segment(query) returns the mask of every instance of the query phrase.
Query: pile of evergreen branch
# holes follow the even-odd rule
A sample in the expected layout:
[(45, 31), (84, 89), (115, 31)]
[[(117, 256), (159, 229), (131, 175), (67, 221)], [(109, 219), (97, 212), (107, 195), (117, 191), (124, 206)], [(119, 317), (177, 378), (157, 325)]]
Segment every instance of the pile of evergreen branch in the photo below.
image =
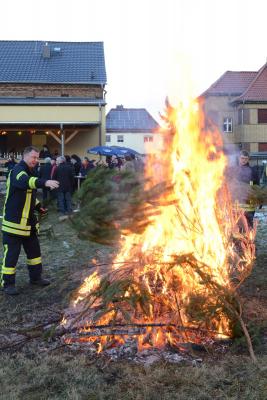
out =
[(166, 183), (161, 183), (152, 187), (149, 190), (144, 188), (148, 181), (141, 176), (127, 171), (121, 172), (117, 170), (110, 169), (100, 166), (90, 172), (82, 185), (80, 190), (76, 195), (76, 199), (79, 203), (79, 212), (74, 215), (71, 220), (75, 229), (77, 230), (79, 238), (106, 245), (113, 245), (117, 243), (121, 233), (125, 234), (130, 232), (141, 234), (150, 222), (157, 214), (156, 206), (159, 199), (163, 192), (167, 193), (171, 186)]

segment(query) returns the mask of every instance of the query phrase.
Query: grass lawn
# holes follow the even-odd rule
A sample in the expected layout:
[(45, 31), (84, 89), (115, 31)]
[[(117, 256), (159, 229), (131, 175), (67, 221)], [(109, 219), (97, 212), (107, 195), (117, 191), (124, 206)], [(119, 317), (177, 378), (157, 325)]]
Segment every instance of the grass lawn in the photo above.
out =
[[(56, 347), (41, 330), (44, 323), (57, 324), (68, 305), (73, 294), (83, 280), (90, 272), (92, 267), (90, 260), (94, 258), (107, 261), (112, 258), (113, 248), (80, 241), (67, 221), (58, 222), (57, 212), (52, 207), (42, 226), (53, 225), (55, 237), (40, 236), (44, 269), (44, 277), (51, 279), (52, 283), (49, 287), (43, 289), (29, 288), (24, 252), (19, 258), (17, 273), (17, 287), (22, 291), (19, 296), (12, 298), (0, 293), (0, 343), (1, 353), (0, 376), (0, 399), (6, 400), (17, 399), (33, 400), (52, 399), (133, 399), (137, 400), (170, 399), (193, 400), (198, 399), (267, 400), (267, 332), (266, 328), (267, 312), (267, 252), (266, 248), (267, 238), (267, 222), (260, 224), (257, 237), (257, 260), (252, 274), (242, 289), (242, 296), (244, 300), (244, 314), (254, 340), (256, 354), (259, 361), (259, 366), (252, 365), (247, 350), (242, 340), (236, 340), (225, 355), (213, 354), (206, 355), (203, 362), (194, 366), (185, 363), (173, 364), (161, 361), (151, 365), (138, 365), (131, 362), (111, 362), (103, 355), (93, 356), (88, 352), (67, 347)], [(16, 333), (24, 329), (29, 330), (27, 340), (15, 347), (11, 344), (21, 337)], [(33, 331), (29, 331), (32, 326), (38, 327)]]

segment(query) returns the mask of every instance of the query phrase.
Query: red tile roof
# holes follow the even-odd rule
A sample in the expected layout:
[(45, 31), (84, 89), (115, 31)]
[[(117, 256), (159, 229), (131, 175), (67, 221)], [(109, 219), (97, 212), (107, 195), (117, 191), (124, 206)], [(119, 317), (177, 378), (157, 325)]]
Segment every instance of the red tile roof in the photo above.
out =
[(204, 92), (200, 97), (205, 96), (212, 95), (216, 95), (218, 96), (223, 95), (238, 96), (242, 94), (248, 87), (255, 78), (259, 72), (249, 71), (226, 71), (223, 75)]
[(254, 79), (251, 81), (249, 85), (243, 93), (238, 97), (233, 100), (233, 102), (267, 102), (267, 64), (265, 64), (258, 72)]
[(247, 102), (267, 102), (267, 63), (258, 71), (227, 71), (199, 97), (203, 97), (211, 95), (218, 96), (237, 96), (232, 101), (232, 103)]

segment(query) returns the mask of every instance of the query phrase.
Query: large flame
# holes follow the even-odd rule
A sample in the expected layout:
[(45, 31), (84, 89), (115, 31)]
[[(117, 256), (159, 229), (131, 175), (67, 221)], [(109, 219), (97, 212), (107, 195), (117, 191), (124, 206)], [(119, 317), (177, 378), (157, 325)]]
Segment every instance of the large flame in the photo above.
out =
[[(205, 127), (198, 105), (194, 100), (182, 104), (176, 109), (169, 108), (165, 127), (161, 132), (164, 136), (164, 151), (147, 158), (145, 174), (147, 179), (145, 189), (148, 190), (161, 182), (168, 182), (171, 189), (163, 192), (155, 205), (155, 213), (148, 217), (149, 223), (142, 234), (129, 234), (121, 236), (121, 249), (112, 266), (115, 281), (128, 271), (134, 282), (136, 295), (141, 295), (139, 283), (151, 297), (148, 308), (144, 314), (139, 306), (131, 315), (131, 323), (148, 327), (143, 335), (138, 335), (138, 340), (141, 347), (147, 344), (157, 346), (167, 342), (172, 343), (195, 339), (193, 331), (204, 327), (219, 334), (231, 335), (230, 323), (227, 315), (220, 307), (216, 312), (217, 299), (215, 289), (225, 288), (231, 289), (231, 275), (234, 253), (232, 240), (233, 228), (233, 212), (224, 182), (224, 172), (227, 162), (222, 150), (222, 141), (219, 133), (215, 129), (209, 130)], [(190, 315), (189, 306), (195, 296), (196, 301), (204, 299), (203, 308), (207, 307), (205, 299), (209, 299), (209, 308), (214, 307), (214, 318), (210, 317), (210, 321), (202, 324)], [(95, 289), (99, 284), (99, 277), (95, 273), (81, 288), (77, 301), (83, 300), (85, 294)], [(115, 321), (125, 321), (122, 314), (111, 307), (110, 312), (98, 319), (98, 324), (109, 324)], [(243, 258), (237, 262), (235, 267), (251, 264), (253, 256), (253, 250), (244, 251)], [(125, 292), (123, 300), (130, 296), (130, 288)], [(176, 326), (181, 328), (181, 335), (177, 334)], [(192, 330), (189, 336), (187, 330), (188, 326)], [(103, 343), (104, 337), (99, 341)]]

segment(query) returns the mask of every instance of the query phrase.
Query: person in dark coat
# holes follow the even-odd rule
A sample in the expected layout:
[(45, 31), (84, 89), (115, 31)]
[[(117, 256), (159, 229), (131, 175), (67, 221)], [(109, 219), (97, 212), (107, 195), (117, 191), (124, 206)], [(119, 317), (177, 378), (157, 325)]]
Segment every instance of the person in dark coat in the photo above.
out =
[[(74, 155), (71, 155), (71, 162), (73, 166), (74, 170), (74, 174), (75, 176), (79, 176), (81, 167), (81, 160), (76, 154), (72, 154)], [(79, 181), (75, 180), (73, 189), (74, 191), (78, 189), (78, 182)]]
[(8, 160), (5, 164), (5, 168), (7, 168), (7, 176), (9, 173), (15, 166), (17, 164), (15, 160), (14, 154), (15, 153), (11, 152), (10, 151)]
[(74, 167), (76, 177), (78, 175), (79, 175), (81, 167), (81, 160), (76, 154), (72, 154), (74, 155), (71, 155), (71, 161)]
[(74, 183), (74, 177), (72, 168), (68, 165), (66, 163), (65, 157), (59, 156), (56, 161), (57, 167), (54, 174), (54, 178), (59, 182), (59, 187), (57, 192), (58, 194), (58, 204), (59, 210), (63, 215), (72, 213), (72, 205), (71, 198), (72, 190)]
[(75, 172), (74, 163), (72, 163), (71, 158), (69, 155), (65, 155), (66, 163), (66, 164), (70, 166), (72, 170), (74, 175), (75, 175)]
[(108, 155), (107, 157), (106, 155), (106, 163), (109, 169), (112, 169), (116, 167), (117, 165), (113, 156), (112, 155)]
[[(254, 168), (249, 165), (249, 153), (243, 149), (239, 154), (238, 163), (236, 167), (231, 168), (228, 174), (230, 180), (234, 180), (234, 186), (232, 189), (232, 194), (239, 205), (244, 211), (244, 215), (250, 228), (254, 227), (253, 226), (253, 220), (255, 212), (255, 206), (249, 203), (248, 198), (248, 191), (243, 184), (246, 184), (252, 186), (255, 184), (258, 185), (259, 181), (258, 177)], [(240, 185), (237, 184), (240, 183)]]
[[(51, 159), (50, 157), (46, 157), (44, 161), (45, 161), (45, 163), (41, 165), (39, 171), (39, 175), (38, 173), (39, 178), (48, 180), (51, 179), (51, 174), (52, 168)], [(42, 194), (43, 194), (42, 198), (43, 202), (43, 207), (45, 207), (46, 206), (48, 201), (50, 198), (50, 189), (46, 187), (45, 186), (42, 190)]]
[(81, 176), (85, 177), (85, 175), (86, 177), (88, 173), (92, 168), (93, 170), (94, 166), (93, 162), (89, 162), (91, 161), (86, 157), (84, 157), (82, 161), (82, 163), (80, 171)]
[(48, 157), (52, 158), (51, 157), (51, 154), (47, 146), (45, 145), (43, 145), (43, 148), (40, 152), (39, 158), (44, 159)]
[(42, 264), (39, 240), (37, 235), (38, 227), (35, 211), (38, 211), (42, 215), (43, 211), (40, 203), (37, 198), (37, 189), (45, 186), (55, 190), (58, 186), (58, 182), (50, 179), (46, 180), (35, 177), (32, 172), (38, 161), (39, 155), (38, 149), (32, 146), (28, 146), (23, 153), (23, 160), (13, 168), (8, 177), (7, 184), (8, 189), (6, 195), (3, 213), (2, 226), (4, 253), (1, 276), (1, 282), (4, 287), (4, 293), (8, 295), (17, 295), (18, 292), (15, 286), (16, 270), (16, 266), (22, 245), (27, 256), (27, 262), (29, 273), (30, 283), (42, 287), (47, 286), (50, 282), (42, 278)]

